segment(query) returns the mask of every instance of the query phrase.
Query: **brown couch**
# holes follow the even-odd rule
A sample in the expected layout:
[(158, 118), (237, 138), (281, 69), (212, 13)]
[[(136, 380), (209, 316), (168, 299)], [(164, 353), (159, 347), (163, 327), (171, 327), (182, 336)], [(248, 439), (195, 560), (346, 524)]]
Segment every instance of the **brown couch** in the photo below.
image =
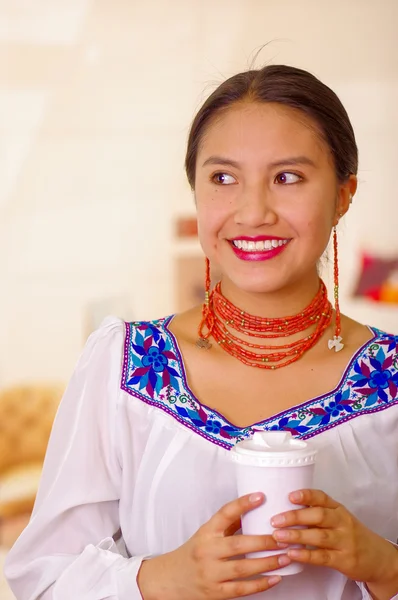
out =
[(0, 543), (8, 547), (13, 543), (28, 520), (33, 507), (47, 445), (53, 421), (64, 387), (60, 385), (23, 385), (0, 391)]

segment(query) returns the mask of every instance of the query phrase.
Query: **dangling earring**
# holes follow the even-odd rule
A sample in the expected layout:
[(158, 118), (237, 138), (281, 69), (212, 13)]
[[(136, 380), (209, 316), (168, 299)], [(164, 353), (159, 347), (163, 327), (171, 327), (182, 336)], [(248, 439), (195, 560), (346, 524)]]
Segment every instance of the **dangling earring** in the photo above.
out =
[[(211, 285), (210, 262), (206, 256), (205, 261), (205, 298), (204, 302), (202, 306), (202, 318), (198, 330), (199, 337), (195, 344), (202, 349), (210, 349), (212, 345), (208, 339), (211, 334), (213, 326), (213, 316), (210, 308), (211, 294), (210, 289)], [(206, 324), (208, 330), (206, 334), (203, 333), (203, 329)]]
[(334, 263), (334, 291), (335, 313), (335, 333), (333, 339), (328, 341), (328, 348), (331, 349), (335, 348), (335, 352), (338, 352), (344, 348), (344, 344), (342, 343), (341, 330), (341, 316), (339, 302), (339, 277), (338, 254), (338, 248), (337, 229), (334, 225), (333, 232)]

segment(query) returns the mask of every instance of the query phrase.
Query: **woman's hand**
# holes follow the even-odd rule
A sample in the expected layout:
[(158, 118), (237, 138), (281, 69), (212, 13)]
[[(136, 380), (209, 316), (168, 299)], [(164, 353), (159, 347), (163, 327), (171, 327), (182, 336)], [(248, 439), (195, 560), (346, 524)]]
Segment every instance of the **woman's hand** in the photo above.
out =
[(282, 578), (277, 576), (265, 577), (260, 574), (285, 566), (291, 562), (285, 555), (273, 556), (265, 558), (240, 558), (241, 555), (252, 552), (285, 548), (286, 544), (279, 544), (270, 536), (261, 535), (255, 536), (233, 535), (240, 527), (240, 516), (261, 505), (264, 500), (264, 495), (259, 493), (245, 496), (226, 504), (185, 543), (175, 551), (144, 561), (138, 575), (138, 584), (144, 600), (196, 600), (227, 600), (245, 596), (268, 590), (278, 584)]
[[(343, 506), (320, 490), (301, 490), (290, 495), (291, 502), (309, 507), (290, 511), (277, 515), (271, 520), (271, 524), (278, 528), (273, 535), (275, 540), (290, 544), (299, 544), (315, 547), (315, 549), (288, 549), (288, 556), (297, 562), (325, 566), (336, 570), (353, 580), (367, 583), (370, 588), (372, 584), (390, 586), (393, 581), (398, 584), (398, 566), (398, 551), (393, 545), (366, 527)], [(306, 525), (307, 529), (294, 529), (288, 530), (282, 528)]]

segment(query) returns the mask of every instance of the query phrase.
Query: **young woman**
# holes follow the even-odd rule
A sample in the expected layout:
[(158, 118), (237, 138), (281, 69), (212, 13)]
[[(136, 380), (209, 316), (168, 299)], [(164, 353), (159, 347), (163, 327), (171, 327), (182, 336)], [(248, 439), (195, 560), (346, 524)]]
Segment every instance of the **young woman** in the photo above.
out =
[[(209, 98), (194, 119), (188, 142), (186, 169), (196, 200), (200, 239), (206, 258), (206, 303), (183, 314), (148, 322), (124, 323), (111, 317), (89, 340), (61, 404), (52, 433), (33, 517), (7, 559), (6, 574), (18, 600), (222, 600), (251, 596), (273, 600), (349, 600), (398, 598), (398, 507), (398, 338), (340, 315), (338, 297), (337, 226), (356, 192), (357, 150), (353, 130), (343, 106), (331, 90), (307, 72), (286, 66), (270, 66), (236, 75), (222, 84)], [(291, 502), (308, 507), (275, 516), (273, 536), (243, 536), (239, 531), (239, 517), (265, 501), (260, 493), (237, 499), (229, 451), (236, 442), (259, 430), (286, 430), (313, 443), (318, 449), (315, 490), (298, 490)], [(317, 267), (333, 230), (335, 249), (335, 310), (330, 304)], [(292, 561), (305, 563), (304, 573), (284, 578), (260, 575)], [(245, 559), (246, 552), (285, 548), (283, 556)], [(210, 266), (213, 262), (222, 271), (222, 282), (210, 293)]]

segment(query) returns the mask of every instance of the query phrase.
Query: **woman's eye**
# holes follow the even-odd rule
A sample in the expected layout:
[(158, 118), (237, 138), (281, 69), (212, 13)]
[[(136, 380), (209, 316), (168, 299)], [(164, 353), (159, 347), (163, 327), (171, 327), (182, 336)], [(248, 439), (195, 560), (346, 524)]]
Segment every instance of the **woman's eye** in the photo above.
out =
[(294, 173), (287, 172), (283, 172), (283, 173), (278, 174), (275, 179), (276, 183), (288, 185), (300, 182), (303, 178)]
[(221, 173), (215, 173), (211, 178), (214, 183), (221, 185), (230, 185), (236, 183), (236, 179), (231, 175), (224, 173), (219, 172)]

